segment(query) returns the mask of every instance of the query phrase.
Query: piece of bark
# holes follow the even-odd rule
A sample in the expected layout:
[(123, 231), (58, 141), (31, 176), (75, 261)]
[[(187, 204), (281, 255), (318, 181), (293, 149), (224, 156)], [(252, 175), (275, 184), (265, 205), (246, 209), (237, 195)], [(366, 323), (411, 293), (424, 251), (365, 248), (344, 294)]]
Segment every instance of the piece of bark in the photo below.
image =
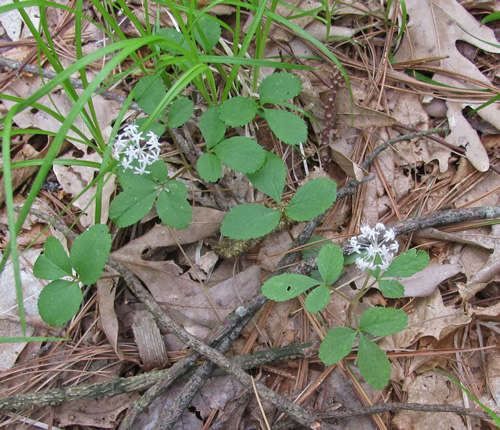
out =
[(135, 313), (132, 328), (141, 359), (143, 364), (142, 366), (144, 370), (148, 371), (154, 369), (160, 369), (165, 367), (169, 364), (169, 360), (164, 342), (159, 329), (151, 313), (145, 310), (140, 310)]

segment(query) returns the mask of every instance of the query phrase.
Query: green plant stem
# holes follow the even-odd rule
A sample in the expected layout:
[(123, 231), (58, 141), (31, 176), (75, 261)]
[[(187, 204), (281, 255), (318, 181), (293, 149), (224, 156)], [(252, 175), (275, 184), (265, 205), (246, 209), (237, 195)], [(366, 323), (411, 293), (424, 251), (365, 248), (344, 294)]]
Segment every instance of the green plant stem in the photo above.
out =
[[(355, 297), (350, 303), (347, 313), (348, 313), (347, 325), (348, 327), (352, 327), (352, 325), (357, 305), (362, 297), (364, 296), (369, 289), (368, 282), (370, 277), (370, 273), (368, 273), (365, 278), (364, 284), (358, 293)], [(356, 322), (356, 325), (358, 325), (358, 322)]]

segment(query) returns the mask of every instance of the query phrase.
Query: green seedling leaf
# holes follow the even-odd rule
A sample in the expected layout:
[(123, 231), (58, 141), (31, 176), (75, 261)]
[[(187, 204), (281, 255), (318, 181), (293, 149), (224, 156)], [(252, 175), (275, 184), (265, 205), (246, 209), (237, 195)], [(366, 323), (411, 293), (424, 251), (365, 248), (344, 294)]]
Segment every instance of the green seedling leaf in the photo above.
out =
[(395, 280), (382, 280), (382, 279), (378, 281), (378, 285), (380, 290), (385, 297), (392, 298), (400, 298), (404, 296), (404, 287), (399, 281)]
[(90, 285), (96, 282), (101, 276), (110, 253), (112, 240), (107, 226), (102, 224), (97, 224), (87, 230), (74, 240), (70, 253), (70, 258), (71, 264), (79, 276), (82, 283)]
[(318, 286), (307, 295), (305, 302), (305, 306), (307, 311), (312, 313), (316, 313), (322, 311), (328, 304), (330, 300), (330, 290), (327, 286), (323, 284)]
[[(164, 161), (160, 160), (159, 160), (155, 162), (150, 166), (149, 167), (150, 172), (151, 170), (151, 175), (155, 178), (161, 183), (165, 182), (167, 180), (168, 176), (168, 170), (166, 165)], [(141, 175), (134, 175), (137, 176), (143, 176)]]
[(357, 332), (354, 330), (347, 327), (337, 327), (329, 331), (321, 343), (318, 356), (325, 365), (329, 366), (336, 363), (348, 355), (352, 348)]
[(147, 75), (140, 79), (137, 83), (134, 89), (134, 97), (137, 103), (142, 110), (149, 114), (153, 112), (166, 94), (166, 89), (159, 75)]
[(264, 109), (265, 117), (271, 129), (278, 139), (285, 143), (292, 145), (298, 145), (305, 142), (307, 139), (307, 127), (305, 121), (294, 113), (283, 110), (276, 110)]
[(374, 307), (366, 310), (361, 317), (359, 329), (368, 332), (375, 336), (388, 336), (404, 330), (408, 323), (408, 315), (402, 310), (380, 307)]
[(318, 255), (318, 269), (324, 282), (330, 285), (338, 279), (342, 273), (344, 268), (344, 259), (342, 250), (339, 245), (330, 244), (322, 247)]
[(47, 280), (54, 280), (66, 276), (72, 276), (72, 270), (70, 260), (60, 241), (53, 236), (49, 236), (46, 240), (44, 246), (44, 252), (37, 259), (33, 268), (33, 272), (36, 277)]
[(410, 250), (397, 256), (391, 263), (387, 270), (382, 275), (383, 278), (394, 277), (409, 277), (425, 269), (429, 263), (429, 257), (426, 252), (419, 250), (418, 252), (414, 249)]
[(236, 136), (225, 140), (217, 145), (213, 150), (222, 162), (234, 170), (246, 174), (254, 173), (255, 172), (262, 167), (266, 159), (266, 153), (262, 147), (253, 140), (246, 137)]
[(54, 327), (58, 327), (63, 325), (77, 314), (83, 298), (81, 290), (78, 285), (78, 283), (65, 280), (55, 280), (44, 287), (40, 294), (38, 301), (38, 308), (41, 318), (48, 324)]
[(323, 178), (319, 178), (311, 181), (300, 187), (293, 197), (285, 211), (286, 215), (293, 220), (298, 221), (307, 221), (321, 214), (331, 207), (336, 200), (337, 184), (329, 179)]
[(200, 130), (205, 140), (207, 148), (212, 148), (223, 139), (226, 131), (226, 126), (224, 122), (220, 119), (220, 111), (219, 107), (211, 107), (204, 111), (200, 118), (199, 125)]
[[(183, 195), (177, 192), (162, 190), (158, 196), (157, 207), (158, 216), (159, 216), (163, 223), (175, 229), (181, 230), (187, 228), (192, 220), (192, 209), (185, 197), (185, 192)], [(185, 187), (184, 185), (178, 181), (169, 181), (166, 185), (166, 189), (172, 188), (175, 182)]]
[(257, 112), (258, 108), (257, 103), (249, 98), (241, 96), (237, 96), (230, 99), (223, 103), (220, 107), (220, 119), (227, 125), (233, 127), (239, 127), (247, 124), (253, 120)]
[(266, 281), (262, 287), (262, 294), (269, 299), (279, 302), (286, 301), (296, 297), (314, 286), (318, 285), (317, 281), (306, 276), (298, 274), (281, 274), (273, 277)]
[(119, 228), (127, 227), (141, 220), (152, 208), (156, 198), (157, 190), (153, 189), (145, 190), (128, 189), (117, 196), (111, 203), (109, 210), (109, 216)]
[(285, 164), (280, 157), (275, 154), (266, 151), (267, 156), (264, 165), (259, 170), (254, 173), (248, 174), (248, 178), (255, 187), (262, 192), (275, 200), (276, 202), (281, 203), (282, 194), (285, 185), (287, 172)]
[(248, 240), (264, 236), (275, 229), (280, 220), (280, 212), (257, 204), (247, 204), (241, 205), (235, 207), (227, 214), (222, 222), (221, 233), (225, 236), (238, 240)]
[[(309, 240), (306, 243), (306, 247), (305, 245), (302, 251), (301, 250), (302, 259), (308, 259), (313, 257), (317, 255), (322, 247), (325, 245), (326, 238), (325, 238), (321, 236), (311, 236)], [(318, 243), (319, 241), (323, 241), (323, 243)], [(311, 246), (307, 246), (307, 244), (312, 244)]]
[(220, 38), (221, 34), (221, 26), (217, 22), (212, 19), (205, 17), (201, 17), (198, 21), (195, 26), (194, 34), (196, 40), (206, 53), (217, 44)]
[(181, 97), (176, 100), (172, 103), (168, 112), (168, 119), (167, 123), (169, 127), (173, 128), (180, 127), (189, 120), (192, 115), (194, 111), (194, 103), (190, 99), (185, 97)]
[(360, 333), (358, 356), (358, 366), (361, 374), (370, 385), (375, 389), (380, 390), (384, 388), (389, 381), (391, 368), (390, 363), (385, 353), (379, 348), (377, 344), (373, 342)]
[(215, 182), (222, 177), (222, 166), (220, 161), (218, 157), (213, 154), (209, 153), (205, 153), (198, 159), (197, 164), (197, 169), (200, 176), (204, 181), (209, 182)]
[(274, 73), (265, 78), (262, 82), (259, 88), (259, 94), (261, 104), (268, 103), (279, 104), (295, 97), (301, 92), (302, 87), (300, 78), (290, 73), (283, 72), (281, 73)]

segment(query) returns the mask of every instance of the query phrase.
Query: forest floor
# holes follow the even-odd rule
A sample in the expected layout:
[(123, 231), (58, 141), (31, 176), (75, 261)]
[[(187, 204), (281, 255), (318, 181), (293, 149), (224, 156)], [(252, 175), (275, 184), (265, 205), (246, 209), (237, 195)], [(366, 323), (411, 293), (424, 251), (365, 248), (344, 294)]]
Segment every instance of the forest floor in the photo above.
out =
[[(3, 257), (0, 278), (0, 426), (5, 428), (234, 429), (262, 428), (387, 429), (461, 429), (498, 428), (500, 410), (500, 263), (500, 5), (499, 1), (414, 0), (381, 2), (316, 0), (188, 2), (121, 0), (114, 2), (58, 0), (32, 8), (3, 1), (0, 7), (0, 102), (2, 138), (0, 244)], [(380, 223), (394, 231), (400, 253), (430, 261), (423, 270), (400, 280), (405, 290), (398, 293), (368, 282), (361, 267), (348, 261), (350, 239)], [(164, 206), (140, 195), (116, 216), (118, 202), (146, 176), (122, 174), (114, 158), (127, 124), (158, 134), (158, 157), (168, 169)], [(316, 255), (325, 244), (341, 246), (347, 260), (325, 288), (327, 301), (313, 313), (311, 285), (292, 295), (293, 284), (283, 284), (283, 301), (266, 300), (261, 287), (270, 278), (286, 272), (325, 280), (331, 268)], [(359, 335), (334, 365), (325, 365), (320, 346), (332, 328), (354, 328)], [(402, 311), (408, 318), (405, 330), (364, 330), (362, 313), (373, 308)], [(104, 225), (111, 249), (103, 274), (85, 284), (85, 273), (95, 270), (104, 241), (76, 245), (78, 236), (97, 224)], [(233, 208), (263, 202), (255, 218), (226, 218)], [(62, 292), (37, 302), (49, 280), (81, 297), (76, 301)], [(336, 197), (312, 187), (300, 196), (300, 186), (336, 182)], [(258, 148), (254, 151), (221, 149), (240, 137)], [(60, 275), (42, 277), (36, 267), (45, 258)], [(311, 211), (310, 217), (293, 216), (290, 206), (300, 206), (299, 195)], [(268, 222), (263, 213), (282, 220), (263, 233), (255, 233)], [(363, 342), (380, 347), (363, 356)]]

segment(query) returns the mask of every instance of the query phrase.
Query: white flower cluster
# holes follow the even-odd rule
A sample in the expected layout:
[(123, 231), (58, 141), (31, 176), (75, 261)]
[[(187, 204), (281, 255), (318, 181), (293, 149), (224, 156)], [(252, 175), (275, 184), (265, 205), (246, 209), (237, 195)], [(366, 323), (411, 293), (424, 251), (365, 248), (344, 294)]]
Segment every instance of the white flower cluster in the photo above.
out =
[(395, 231), (391, 228), (387, 229), (383, 223), (377, 223), (373, 229), (365, 223), (361, 228), (361, 235), (352, 237), (349, 242), (348, 250), (350, 254), (355, 253), (361, 253), (366, 250), (365, 256), (356, 259), (356, 266), (363, 270), (375, 270), (379, 268), (386, 271), (399, 248), (399, 244), (395, 239)]
[[(147, 135), (148, 141), (142, 135), (143, 133), (138, 131), (138, 126), (135, 124), (131, 124), (124, 127), (124, 132), (120, 134), (114, 142), (113, 153), (113, 158), (119, 161), (123, 169), (133, 169), (135, 174), (141, 175), (151, 173), (147, 169), (148, 166), (159, 160), (160, 150), (160, 145), (157, 135), (151, 131)], [(134, 161), (138, 162), (139, 166), (133, 165)]]

